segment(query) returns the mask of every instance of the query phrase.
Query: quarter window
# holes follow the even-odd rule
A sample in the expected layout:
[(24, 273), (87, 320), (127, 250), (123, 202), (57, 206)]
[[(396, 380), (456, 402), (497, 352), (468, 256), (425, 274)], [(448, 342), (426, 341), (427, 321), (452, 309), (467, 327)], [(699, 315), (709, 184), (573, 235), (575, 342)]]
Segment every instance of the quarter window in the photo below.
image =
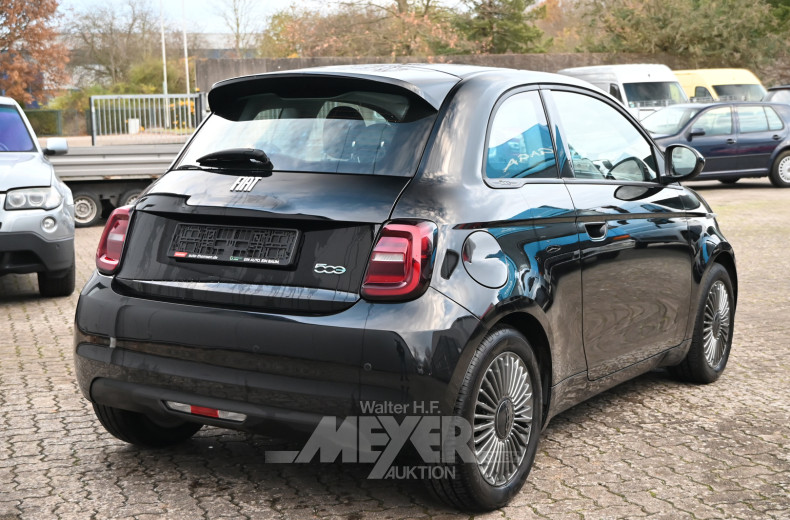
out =
[(561, 121), (565, 141), (568, 145), (574, 177), (584, 179), (604, 179), (622, 181), (655, 181), (657, 177), (654, 157), (651, 144), (626, 117), (613, 107), (595, 98), (577, 93), (554, 91), (553, 96)]
[(488, 178), (557, 178), (556, 160), (547, 121), (538, 91), (518, 93), (504, 101), (495, 113), (488, 139), (485, 173)]

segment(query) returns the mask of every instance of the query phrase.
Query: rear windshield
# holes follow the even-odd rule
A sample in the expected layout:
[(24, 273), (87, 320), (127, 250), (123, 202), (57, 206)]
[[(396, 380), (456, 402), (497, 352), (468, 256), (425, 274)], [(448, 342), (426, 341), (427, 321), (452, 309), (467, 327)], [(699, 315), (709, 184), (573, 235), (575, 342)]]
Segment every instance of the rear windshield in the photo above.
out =
[(0, 152), (26, 152), (35, 150), (34, 143), (20, 114), (15, 107), (0, 105)]
[(409, 94), (360, 90), (350, 90), (340, 93), (334, 90), (331, 96), (289, 97), (281, 92), (260, 93), (241, 97), (232, 102), (231, 108), (226, 100), (220, 113), (212, 114), (191, 142), (186, 153), (177, 166), (197, 165), (200, 157), (214, 152), (242, 148), (260, 149), (268, 155), (275, 171), (346, 173), (406, 176), (414, 175), (437, 111), (421, 99)]

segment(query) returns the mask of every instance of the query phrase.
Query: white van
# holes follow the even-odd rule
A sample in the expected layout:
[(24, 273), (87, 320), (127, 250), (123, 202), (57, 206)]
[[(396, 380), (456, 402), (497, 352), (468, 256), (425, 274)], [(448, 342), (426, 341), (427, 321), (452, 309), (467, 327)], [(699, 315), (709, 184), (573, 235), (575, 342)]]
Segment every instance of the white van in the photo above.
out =
[(639, 120), (660, 108), (672, 104), (688, 102), (688, 98), (673, 72), (667, 66), (659, 64), (624, 64), (622, 65), (608, 65), (581, 67), (562, 69), (559, 73), (577, 78), (588, 82), (608, 93), (623, 103)]

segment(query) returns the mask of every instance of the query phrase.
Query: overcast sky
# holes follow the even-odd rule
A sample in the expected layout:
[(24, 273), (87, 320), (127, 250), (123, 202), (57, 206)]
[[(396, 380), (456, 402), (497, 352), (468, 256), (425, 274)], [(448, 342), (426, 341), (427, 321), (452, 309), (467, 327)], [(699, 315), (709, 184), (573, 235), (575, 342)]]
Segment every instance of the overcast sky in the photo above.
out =
[[(213, 33), (230, 32), (218, 13), (225, 4), (220, 0), (161, 0), (161, 5), (163, 6), (166, 23), (170, 22), (171, 27), (181, 28), (182, 20), (185, 20), (187, 32), (200, 32)], [(293, 3), (306, 7), (315, 7), (321, 4), (314, 0), (262, 0), (256, 2), (256, 8), (258, 15), (265, 19), (274, 13), (288, 7)], [(59, 11), (64, 14), (70, 9), (78, 11), (84, 11), (92, 6), (99, 5), (117, 6), (121, 8), (127, 4), (127, 0), (59, 0)], [(160, 0), (146, 0), (155, 12), (159, 13)]]

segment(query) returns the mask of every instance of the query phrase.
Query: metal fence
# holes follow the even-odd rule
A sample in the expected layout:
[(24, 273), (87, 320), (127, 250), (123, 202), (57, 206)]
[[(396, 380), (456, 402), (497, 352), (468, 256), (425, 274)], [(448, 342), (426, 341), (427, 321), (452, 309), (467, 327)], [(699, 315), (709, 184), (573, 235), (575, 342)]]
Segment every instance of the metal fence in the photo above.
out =
[(180, 94), (166, 95), (157, 95), (111, 95), (91, 96), (90, 101), (92, 136), (92, 145), (172, 143), (183, 143), (194, 131), (201, 121), (203, 112), (200, 94)]

